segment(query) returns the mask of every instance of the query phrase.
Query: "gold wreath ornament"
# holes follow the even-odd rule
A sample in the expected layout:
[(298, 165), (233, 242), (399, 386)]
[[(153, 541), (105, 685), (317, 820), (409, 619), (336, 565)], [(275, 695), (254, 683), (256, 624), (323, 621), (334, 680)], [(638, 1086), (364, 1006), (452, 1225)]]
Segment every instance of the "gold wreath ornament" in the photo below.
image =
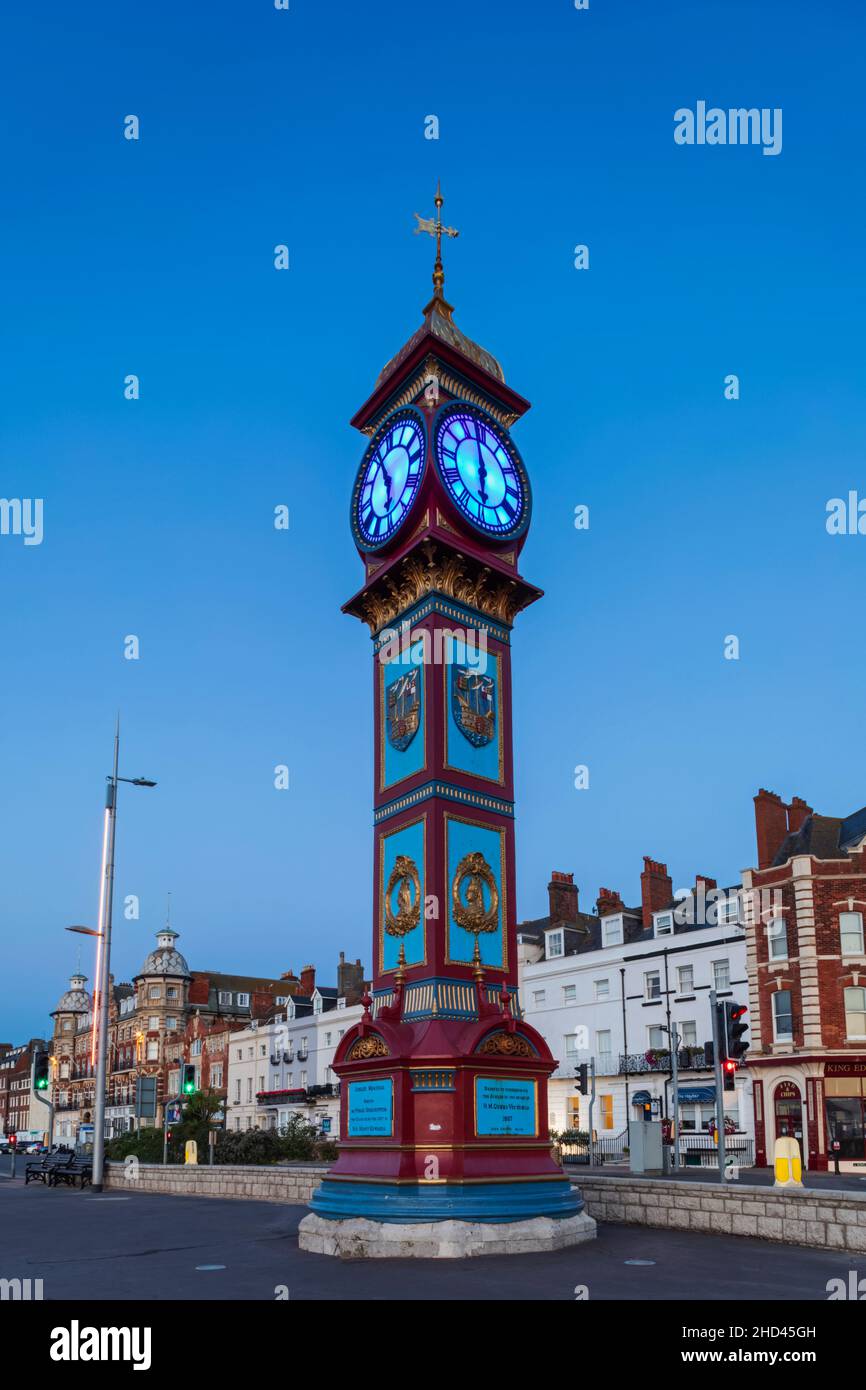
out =
[[(419, 925), (421, 906), (421, 888), (419, 871), (414, 861), (408, 856), (398, 855), (388, 881), (385, 896), (385, 929), (389, 935), (400, 938), (408, 934)], [(397, 913), (393, 911), (391, 899), (395, 886), (397, 890)]]
[[(464, 857), (457, 866), (452, 885), (452, 911), (455, 922), (464, 929), (474, 934), (495, 932), (498, 924), (499, 892), (493, 872), (481, 852), (471, 852)], [(484, 884), (488, 888), (490, 896), (490, 907), (484, 908)], [(465, 880), (469, 880), (465, 892), (465, 902), (461, 890)]]

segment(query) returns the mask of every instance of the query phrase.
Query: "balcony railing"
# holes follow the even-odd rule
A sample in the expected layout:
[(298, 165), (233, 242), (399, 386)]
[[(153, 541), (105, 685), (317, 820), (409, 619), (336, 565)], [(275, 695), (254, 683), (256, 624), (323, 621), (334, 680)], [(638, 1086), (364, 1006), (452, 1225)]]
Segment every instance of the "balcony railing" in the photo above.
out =
[(317, 1100), (339, 1096), (339, 1083), (328, 1083), (323, 1085), (317, 1085), (305, 1088), (293, 1088), (264, 1091), (256, 1093), (256, 1101), (258, 1105), (265, 1107), (284, 1104), (314, 1104)]
[[(668, 1073), (672, 1071), (672, 1059), (670, 1051), (652, 1049), (644, 1053), (619, 1054), (619, 1074), (624, 1075), (651, 1073)], [(677, 1056), (678, 1070), (682, 1072), (707, 1070), (708, 1066), (703, 1049), (689, 1048), (680, 1050)]]

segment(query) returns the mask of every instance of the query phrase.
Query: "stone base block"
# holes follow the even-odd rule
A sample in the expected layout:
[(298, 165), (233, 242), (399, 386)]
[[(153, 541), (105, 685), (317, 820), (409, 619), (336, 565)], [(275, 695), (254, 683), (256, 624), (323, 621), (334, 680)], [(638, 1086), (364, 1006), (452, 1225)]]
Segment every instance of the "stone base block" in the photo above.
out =
[(308, 1252), (350, 1258), (462, 1258), (486, 1255), (506, 1255), (550, 1251), (578, 1244), (596, 1237), (596, 1221), (584, 1211), (574, 1216), (562, 1218), (539, 1217), (519, 1222), (479, 1223), (453, 1220), (406, 1224), (373, 1221), (365, 1218), (327, 1219), (312, 1213), (302, 1219), (299, 1229), (299, 1248)]

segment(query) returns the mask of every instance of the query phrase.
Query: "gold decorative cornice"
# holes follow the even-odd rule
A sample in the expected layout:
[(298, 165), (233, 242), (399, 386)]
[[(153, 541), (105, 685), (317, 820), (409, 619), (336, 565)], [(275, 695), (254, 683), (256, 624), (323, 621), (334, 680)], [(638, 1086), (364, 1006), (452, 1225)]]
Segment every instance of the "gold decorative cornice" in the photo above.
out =
[(385, 406), (363, 427), (363, 433), (371, 437), (381, 425), (384, 419), (394, 411), (408, 404), (420, 404), (426, 399), (425, 395), (431, 376), (435, 376), (440, 386), (450, 397), (471, 403), (485, 410), (507, 429), (520, 417), (517, 413), (504, 409), (488, 396), (470, 386), (444, 367), (435, 356), (429, 355), (419, 370), (396, 397), (390, 398)]
[(516, 614), (539, 597), (539, 591), (518, 578), (501, 574), (471, 555), (453, 550), (429, 538), (376, 578), (346, 609), (367, 623), (373, 635), (389, 624), (400, 614), (431, 593), (435, 592), (473, 608), (500, 623), (511, 624)]
[(352, 1061), (365, 1060), (377, 1057), (382, 1057), (390, 1055), (387, 1046), (382, 1038), (376, 1034), (370, 1034), (357, 1040), (352, 1046), (347, 1054), (346, 1061)]
[(477, 1053), (487, 1055), (499, 1055), (509, 1057), (535, 1058), (536, 1054), (527, 1040), (518, 1034), (511, 1034), (504, 1032), (498, 1032), (486, 1038), (477, 1049)]

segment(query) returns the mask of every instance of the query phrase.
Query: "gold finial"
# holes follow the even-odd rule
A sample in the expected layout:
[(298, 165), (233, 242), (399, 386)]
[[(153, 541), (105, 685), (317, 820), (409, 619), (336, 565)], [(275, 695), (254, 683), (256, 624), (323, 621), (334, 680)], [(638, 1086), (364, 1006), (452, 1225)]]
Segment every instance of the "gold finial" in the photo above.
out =
[(475, 942), (475, 946), (473, 956), (473, 974), (480, 987), (481, 983), (484, 978), (484, 968), (481, 957), (479, 939), (476, 933)]
[(395, 985), (402, 989), (407, 967), (404, 943), (401, 939), (398, 957), (397, 968), (395, 972)]
[[(436, 238), (436, 256), (433, 275), (434, 294), (433, 302), (440, 301), (444, 306), (444, 271), (441, 253), (441, 239), (443, 234), (455, 239), (460, 235), (458, 230), (443, 224), (441, 218), (441, 210), (444, 200), (441, 194), (441, 184), (437, 179), (437, 186), (434, 202), (436, 209), (435, 218), (422, 218), (417, 212), (413, 214), (418, 224), (414, 230), (415, 234), (425, 232)], [(450, 317), (450, 306), (445, 305), (449, 312)]]

